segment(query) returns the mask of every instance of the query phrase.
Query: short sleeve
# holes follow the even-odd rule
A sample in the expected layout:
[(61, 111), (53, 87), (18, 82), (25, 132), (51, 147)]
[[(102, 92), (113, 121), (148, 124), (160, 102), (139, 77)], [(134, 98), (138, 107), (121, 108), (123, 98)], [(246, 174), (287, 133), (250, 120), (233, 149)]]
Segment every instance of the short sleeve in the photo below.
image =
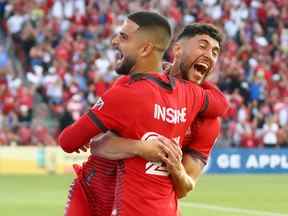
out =
[(197, 157), (200, 159), (206, 164), (209, 155), (216, 140), (220, 133), (220, 120), (217, 118), (197, 118), (190, 127), (190, 133), (184, 138), (183, 145), (183, 149), (184, 153), (188, 153), (192, 154), (193, 157)]
[(138, 90), (123, 86), (115, 86), (108, 90), (103, 96), (99, 98), (95, 104), (90, 110), (88, 114), (90, 118), (94, 123), (99, 128), (104, 132), (108, 130), (115, 131), (113, 132), (118, 132), (131, 125), (134, 118), (137, 114), (137, 107), (140, 106), (141, 101), (137, 95), (137, 91)]
[(224, 116), (227, 111), (228, 111), (229, 105), (229, 104), (223, 93), (216, 86), (211, 83), (205, 81), (201, 86), (203, 87), (205, 96), (203, 105), (200, 111), (201, 116), (208, 118), (213, 118), (220, 117)]

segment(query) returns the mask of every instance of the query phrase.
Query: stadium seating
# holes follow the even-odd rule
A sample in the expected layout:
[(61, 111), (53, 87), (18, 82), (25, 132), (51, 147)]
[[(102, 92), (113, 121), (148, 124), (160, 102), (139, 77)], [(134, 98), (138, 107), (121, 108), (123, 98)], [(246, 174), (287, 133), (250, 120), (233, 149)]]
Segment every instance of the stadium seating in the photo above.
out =
[[(0, 145), (10, 145), (14, 143), (21, 145), (44, 143), (52, 146), (59, 131), (76, 119), (103, 94), (116, 77), (113, 69), (115, 54), (109, 45), (111, 37), (127, 13), (141, 9), (156, 10), (168, 17), (176, 32), (184, 25), (194, 22), (210, 22), (222, 29), (226, 37), (222, 54), (215, 70), (214, 77), (231, 102), (231, 108), (223, 121), (221, 135), (217, 142), (218, 146), (254, 148), (263, 146), (272, 147), (288, 147), (288, 88), (287, 84), (288, 74), (288, 2), (284, 0), (269, 0), (265, 1), (247, 0), (229, 0), (225, 1), (207, 0), (200, 1), (184, 0), (132, 1), (127, 0), (111, 1), (77, 0), (34, 0), (28, 1), (20, 0), (4, 1), (0, 1)], [(167, 52), (164, 60), (171, 61), (171, 52)]]

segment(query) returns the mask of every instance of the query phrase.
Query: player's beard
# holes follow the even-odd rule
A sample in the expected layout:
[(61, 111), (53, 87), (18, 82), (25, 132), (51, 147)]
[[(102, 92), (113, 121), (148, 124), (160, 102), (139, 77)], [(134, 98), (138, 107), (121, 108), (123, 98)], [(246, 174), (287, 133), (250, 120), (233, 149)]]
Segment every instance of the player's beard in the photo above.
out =
[(180, 61), (179, 68), (180, 74), (182, 79), (194, 82), (194, 83), (201, 84), (206, 78), (209, 73), (208, 71), (203, 77), (202, 72), (200, 72), (194, 67), (198, 60), (198, 59), (202, 57), (203, 56), (199, 56), (193, 60), (193, 62), (188, 65), (186, 62), (189, 62), (182, 57)]
[(189, 67), (182, 61), (181, 60), (179, 67), (180, 72), (181, 76), (182, 79), (187, 80), (188, 80)]
[(135, 58), (131, 57), (129, 57), (127, 56), (123, 61), (123, 63), (115, 70), (117, 74), (122, 75), (127, 75), (131, 73), (131, 69), (135, 66), (136, 62)]

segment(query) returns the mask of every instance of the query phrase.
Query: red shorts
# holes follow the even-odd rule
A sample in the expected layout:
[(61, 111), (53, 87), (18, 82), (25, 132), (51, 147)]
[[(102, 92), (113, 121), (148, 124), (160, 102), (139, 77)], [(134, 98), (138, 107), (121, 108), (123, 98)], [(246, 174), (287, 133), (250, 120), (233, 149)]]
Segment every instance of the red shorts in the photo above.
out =
[(75, 172), (77, 176), (74, 180), (70, 187), (67, 204), (66, 204), (64, 216), (90, 216), (92, 215), (90, 209), (87, 197), (81, 184), (79, 180), (79, 176), (81, 167), (79, 167), (76, 165), (73, 166)]

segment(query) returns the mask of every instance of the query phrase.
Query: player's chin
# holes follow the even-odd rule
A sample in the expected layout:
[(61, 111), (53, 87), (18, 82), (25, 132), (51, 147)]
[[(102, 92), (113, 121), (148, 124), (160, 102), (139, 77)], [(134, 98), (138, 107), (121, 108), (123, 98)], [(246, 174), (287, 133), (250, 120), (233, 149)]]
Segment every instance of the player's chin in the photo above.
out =
[(117, 69), (121, 68), (121, 67), (123, 64), (123, 58), (119, 59), (117, 59), (115, 63), (115, 69)]
[(116, 72), (120, 70), (121, 70), (121, 69), (123, 66), (123, 61), (121, 60), (117, 60), (114, 65), (114, 69)]
[(200, 84), (198, 85), (202, 84), (203, 80), (204, 77), (201, 75), (193, 73), (189, 78), (190, 81), (196, 84)]
[(115, 70), (118, 75), (127, 75), (129, 72), (125, 66), (124, 64), (123, 66), (123, 62), (122, 64), (116, 65)]

